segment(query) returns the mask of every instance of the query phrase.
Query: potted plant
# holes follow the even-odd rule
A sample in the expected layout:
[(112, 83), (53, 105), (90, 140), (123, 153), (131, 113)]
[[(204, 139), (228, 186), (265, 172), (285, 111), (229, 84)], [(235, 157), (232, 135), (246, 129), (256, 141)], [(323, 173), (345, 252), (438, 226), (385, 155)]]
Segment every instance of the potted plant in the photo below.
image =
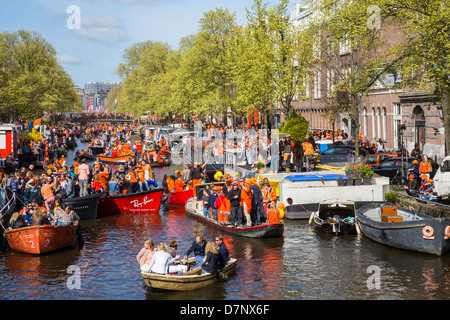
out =
[(363, 181), (362, 177), (363, 177), (362, 171), (363, 169), (363, 165), (360, 164), (354, 167), (354, 176), (353, 174), (354, 180), (354, 185), (362, 185)]
[(258, 168), (258, 173), (261, 174), (262, 174), (264, 170), (265, 164), (261, 162), (258, 162), (256, 165), (257, 170)]
[(370, 166), (362, 166), (361, 171), (363, 179), (364, 184), (371, 184), (372, 180), (372, 175), (373, 177), (374, 173), (371, 168)]

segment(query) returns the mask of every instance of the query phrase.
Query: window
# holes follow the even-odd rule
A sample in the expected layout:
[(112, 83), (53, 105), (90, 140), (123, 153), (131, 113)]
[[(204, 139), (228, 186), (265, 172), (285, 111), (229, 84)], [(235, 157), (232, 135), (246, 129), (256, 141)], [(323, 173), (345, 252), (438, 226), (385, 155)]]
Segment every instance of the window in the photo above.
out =
[(377, 156), (372, 156), (366, 159), (366, 163), (365, 164), (367, 165), (376, 164), (377, 160)]
[(329, 98), (334, 97), (335, 83), (335, 75), (334, 70), (330, 69), (328, 69), (327, 72), (327, 97)]
[(314, 77), (314, 98), (316, 99), (320, 99), (321, 97), (321, 80), (320, 71), (316, 71)]

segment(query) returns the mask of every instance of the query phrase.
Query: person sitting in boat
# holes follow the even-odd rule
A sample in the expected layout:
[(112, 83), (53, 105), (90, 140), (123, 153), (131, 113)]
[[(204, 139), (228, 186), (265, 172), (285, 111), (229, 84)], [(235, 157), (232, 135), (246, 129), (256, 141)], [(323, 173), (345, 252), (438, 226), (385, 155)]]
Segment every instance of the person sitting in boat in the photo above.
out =
[(219, 252), (217, 247), (215, 243), (211, 241), (208, 241), (205, 248), (205, 256), (203, 260), (202, 269), (202, 274), (209, 273), (213, 274), (217, 274), (218, 272), (219, 258)]
[(173, 176), (169, 176), (166, 178), (167, 188), (168, 192), (176, 192), (175, 185), (175, 177)]
[(43, 225), (47, 225), (51, 224), (47, 216), (46, 212), (42, 211), (44, 210), (36, 209), (34, 209), (31, 217), (31, 221), (30, 225), (32, 226)]
[(24, 219), (23, 215), (18, 212), (14, 212), (11, 216), (10, 220), (9, 221), (9, 225), (8, 229), (15, 229), (22, 228), (28, 226), (28, 225)]
[(218, 248), (219, 256), (218, 268), (221, 269), (223, 269), (228, 261), (230, 260), (229, 253), (229, 252), (224, 242), (223, 241), (223, 237), (224, 236), (220, 235), (215, 238), (215, 243)]
[(139, 190), (139, 186), (136, 172), (135, 171), (134, 167), (130, 167), (130, 168), (126, 177), (128, 184), (127, 194), (133, 194), (138, 192)]
[(117, 175), (113, 175), (109, 181), (108, 180), (109, 192), (108, 190), (109, 195), (114, 195), (119, 193), (119, 185), (118, 180), (116, 176)]
[[(187, 265), (183, 265), (176, 262), (169, 265), (169, 273), (177, 273), (180, 275), (184, 274), (188, 270), (188, 266)], [(181, 256), (176, 254), (177, 246), (177, 242), (176, 240), (172, 240), (171, 242), (170, 240), (169, 246), (166, 251), (168, 253), (177, 261), (180, 257)]]
[(175, 262), (176, 261), (170, 254), (166, 252), (167, 246), (166, 244), (162, 243), (158, 244), (158, 249), (154, 254), (148, 266), (148, 270), (153, 273), (162, 274), (167, 274), (169, 271), (169, 265)]
[(141, 271), (148, 272), (150, 272), (150, 263), (152, 259), (155, 252), (155, 250), (154, 243), (152, 239), (149, 239), (145, 241), (144, 246), (140, 251), (137, 256), (136, 258), (139, 264)]
[(55, 201), (55, 207), (53, 210), (52, 224), (55, 225), (61, 225), (65, 226), (68, 225), (72, 225), (72, 220), (67, 212), (60, 207), (59, 205), (59, 201)]
[(279, 215), (280, 213), (276, 206), (276, 202), (274, 200), (270, 205), (269, 209), (267, 213), (268, 219), (268, 223), (271, 224), (276, 224), (280, 223), (279, 219)]
[(183, 180), (183, 178), (181, 174), (178, 174), (175, 183), (175, 191), (178, 192), (183, 192), (185, 189), (185, 184)]
[(195, 262), (201, 265), (203, 263), (203, 259), (205, 255), (205, 251), (206, 243), (202, 235), (198, 235), (192, 244), (191, 246), (186, 253), (184, 257), (185, 260), (187, 260), (190, 253), (194, 252)]

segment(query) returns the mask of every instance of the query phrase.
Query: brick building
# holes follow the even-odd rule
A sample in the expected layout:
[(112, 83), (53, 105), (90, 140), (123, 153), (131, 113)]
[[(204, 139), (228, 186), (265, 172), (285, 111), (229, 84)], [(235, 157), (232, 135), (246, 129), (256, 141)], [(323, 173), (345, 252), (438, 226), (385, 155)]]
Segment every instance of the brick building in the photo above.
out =
[[(425, 154), (438, 160), (445, 156), (445, 139), (441, 104), (434, 95), (417, 90), (409, 92), (399, 89), (394, 85), (402, 80), (402, 76), (394, 71), (384, 76), (372, 86), (370, 91), (361, 98), (359, 118), (360, 126), (360, 132), (370, 141), (381, 138), (384, 142), (385, 148), (391, 150), (399, 149), (403, 140), (404, 145), (408, 151), (412, 151), (416, 142)], [(294, 108), (309, 121), (311, 130), (327, 130), (336, 129), (344, 131), (350, 136), (355, 136), (355, 125), (346, 115), (342, 114), (335, 119), (327, 118), (327, 104), (332, 103), (332, 99), (325, 99), (331, 90), (333, 79), (332, 71), (322, 68), (314, 72), (312, 81), (307, 87), (305, 96), (293, 103)], [(312, 15), (308, 7), (296, 4), (292, 7), (290, 21), (297, 26), (305, 26)], [(397, 43), (403, 39), (401, 34), (392, 26), (383, 26), (381, 31), (385, 33), (387, 42)], [(341, 65), (345, 67), (345, 61), (352, 53), (343, 46), (338, 49), (339, 59), (344, 61)], [(322, 37), (321, 42), (325, 41), (326, 37)]]

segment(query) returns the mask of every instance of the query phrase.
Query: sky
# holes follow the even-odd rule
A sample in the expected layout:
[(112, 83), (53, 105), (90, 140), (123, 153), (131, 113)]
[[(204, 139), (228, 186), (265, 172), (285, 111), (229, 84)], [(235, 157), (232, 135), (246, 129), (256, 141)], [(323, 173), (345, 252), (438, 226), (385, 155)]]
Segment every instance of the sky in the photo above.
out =
[[(177, 49), (181, 38), (198, 32), (199, 22), (205, 12), (219, 8), (226, 8), (232, 13), (236, 13), (236, 20), (238, 24), (246, 24), (246, 8), (251, 8), (253, 0), (0, 0), (0, 32), (12, 32), (22, 29), (35, 31), (45, 38), (56, 50), (58, 61), (71, 77), (76, 85), (82, 87), (88, 82), (118, 82), (122, 81), (115, 71), (122, 58), (125, 49), (129, 48), (132, 44), (149, 40), (167, 42), (173, 49)], [(270, 7), (276, 4), (277, 0), (266, 0)], [(289, 6), (289, 12), (291, 7), (300, 1), (290, 1)]]

